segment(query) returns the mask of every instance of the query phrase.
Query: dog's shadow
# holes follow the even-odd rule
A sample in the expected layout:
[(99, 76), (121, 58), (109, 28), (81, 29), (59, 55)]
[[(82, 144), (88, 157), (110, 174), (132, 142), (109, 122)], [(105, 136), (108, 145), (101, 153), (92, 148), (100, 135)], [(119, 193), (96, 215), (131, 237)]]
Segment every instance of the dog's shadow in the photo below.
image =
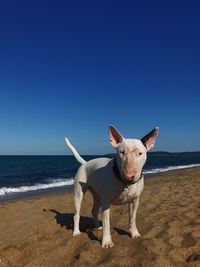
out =
[[(74, 214), (72, 213), (61, 213), (56, 210), (52, 209), (49, 210), (55, 214), (55, 219), (57, 223), (58, 224), (62, 227), (64, 226), (68, 230), (73, 230), (73, 224), (74, 226), (73, 218)], [(90, 239), (91, 240), (96, 240), (100, 242), (100, 239), (96, 236), (93, 234), (94, 226), (92, 218), (84, 216), (81, 216), (80, 219), (80, 231), (86, 233)]]
[[(72, 213), (61, 213), (56, 210), (52, 209), (50, 209), (51, 212), (55, 214), (55, 219), (57, 223), (58, 224), (62, 227), (64, 226), (68, 230), (73, 230), (73, 227), (74, 223), (73, 218), (74, 214)], [(93, 220), (91, 217), (81, 216), (80, 219), (80, 231), (86, 233), (90, 239), (91, 240), (96, 240), (100, 242), (102, 241), (92, 232), (95, 230)], [(115, 227), (113, 228), (118, 234), (119, 235), (126, 235), (130, 236), (128, 232), (119, 228)], [(101, 220), (100, 223), (102, 224)]]

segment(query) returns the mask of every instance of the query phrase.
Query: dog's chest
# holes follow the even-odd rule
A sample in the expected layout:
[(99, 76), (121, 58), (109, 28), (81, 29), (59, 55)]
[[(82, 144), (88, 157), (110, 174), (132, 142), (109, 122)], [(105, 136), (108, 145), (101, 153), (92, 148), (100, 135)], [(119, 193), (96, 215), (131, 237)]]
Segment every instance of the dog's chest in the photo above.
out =
[(140, 184), (129, 186), (124, 188), (120, 195), (115, 199), (112, 202), (112, 204), (117, 205), (121, 205), (125, 204), (129, 202), (132, 202), (135, 198), (139, 197), (143, 189), (144, 184), (142, 180)]

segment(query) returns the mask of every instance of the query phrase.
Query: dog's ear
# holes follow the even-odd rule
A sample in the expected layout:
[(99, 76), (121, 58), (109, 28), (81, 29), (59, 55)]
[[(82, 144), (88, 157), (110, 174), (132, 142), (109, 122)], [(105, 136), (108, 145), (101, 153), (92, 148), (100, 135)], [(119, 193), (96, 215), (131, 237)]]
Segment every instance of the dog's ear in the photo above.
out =
[(141, 140), (144, 145), (147, 149), (148, 150), (149, 150), (154, 147), (155, 141), (159, 131), (159, 128), (157, 127), (155, 128), (154, 128), (151, 132), (144, 136)]
[(117, 147), (119, 143), (121, 143), (123, 139), (123, 138), (122, 134), (117, 131), (111, 124), (109, 127), (109, 132), (110, 142), (113, 147)]

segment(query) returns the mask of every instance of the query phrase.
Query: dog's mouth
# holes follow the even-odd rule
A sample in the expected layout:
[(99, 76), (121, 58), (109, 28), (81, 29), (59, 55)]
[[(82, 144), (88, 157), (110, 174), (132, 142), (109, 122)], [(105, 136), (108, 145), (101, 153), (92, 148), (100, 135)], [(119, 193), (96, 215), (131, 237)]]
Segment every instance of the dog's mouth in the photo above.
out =
[(135, 183), (140, 179), (141, 175), (139, 176), (140, 175), (136, 175), (128, 176), (124, 175), (122, 176), (124, 180), (125, 182), (126, 180), (126, 183), (130, 184), (134, 184)]

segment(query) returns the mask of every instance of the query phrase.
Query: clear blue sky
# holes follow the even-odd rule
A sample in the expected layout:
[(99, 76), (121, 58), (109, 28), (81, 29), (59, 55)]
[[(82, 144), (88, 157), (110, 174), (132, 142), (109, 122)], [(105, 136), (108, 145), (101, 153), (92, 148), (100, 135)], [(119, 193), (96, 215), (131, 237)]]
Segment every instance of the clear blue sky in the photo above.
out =
[(10, 0), (1, 2), (0, 16), (0, 154), (69, 154), (64, 145), (64, 136), (68, 136), (81, 154), (100, 154), (113, 151), (109, 144), (107, 127), (111, 122), (127, 137), (139, 138), (156, 126), (160, 126), (160, 133), (155, 150), (179, 151), (191, 151), (200, 150), (200, 10), (200, 1), (194, 1), (19, 1)]

